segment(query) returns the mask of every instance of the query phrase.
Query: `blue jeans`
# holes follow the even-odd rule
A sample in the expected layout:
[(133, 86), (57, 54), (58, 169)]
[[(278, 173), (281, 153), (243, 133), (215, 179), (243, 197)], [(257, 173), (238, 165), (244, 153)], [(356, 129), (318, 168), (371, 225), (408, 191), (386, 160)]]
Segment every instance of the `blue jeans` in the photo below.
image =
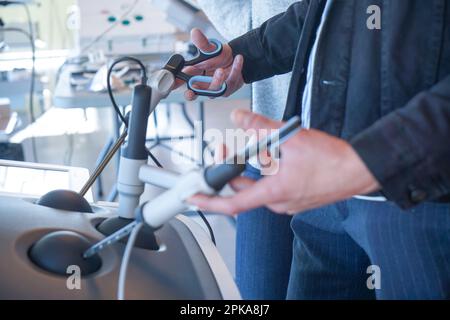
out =
[[(293, 233), (290, 226), (291, 220), (290, 216), (276, 214), (265, 208), (260, 208), (240, 214), (237, 219), (236, 260), (236, 281), (241, 294), (244, 299), (269, 299), (276, 300), (285, 299), (288, 285), (292, 255)], [(243, 174), (248, 177), (256, 180), (260, 178), (259, 171), (251, 166), (247, 166), (247, 171)]]
[[(425, 203), (407, 211), (402, 211), (392, 203), (352, 199), (298, 214), (292, 220), (292, 225), (295, 235), (292, 264), (287, 299), (450, 299), (450, 204)], [(379, 289), (367, 286), (368, 278), (373, 274), (367, 272), (367, 268), (372, 265), (378, 266), (379, 272), (373, 273), (379, 281)]]

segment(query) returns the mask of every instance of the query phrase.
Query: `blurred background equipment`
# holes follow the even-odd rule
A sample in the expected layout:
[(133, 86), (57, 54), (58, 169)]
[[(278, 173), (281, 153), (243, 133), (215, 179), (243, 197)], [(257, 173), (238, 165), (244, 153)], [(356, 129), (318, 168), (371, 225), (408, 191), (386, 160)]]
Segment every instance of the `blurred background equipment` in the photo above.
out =
[(141, 0), (120, 0), (116, 1), (100, 0), (93, 1), (89, 0), (78, 0), (77, 3), (79, 7), (79, 49), (81, 54), (85, 53), (89, 50), (93, 51), (100, 50), (108, 54), (146, 54), (150, 52), (168, 52), (172, 50), (176, 37), (176, 28), (165, 21), (163, 13), (152, 6), (149, 1)]
[(1, 29), (4, 27), (4, 23), (2, 19), (0, 17), (0, 52), (3, 51), (6, 46), (6, 45), (4, 41), (4, 31)]
[[(14, 161), (0, 160), (0, 195), (27, 197), (39, 197), (52, 190), (59, 189), (64, 189), (78, 191), (89, 176), (88, 170), (83, 168), (70, 167), (54, 165), (39, 164), (20, 161)], [(93, 201), (92, 193), (90, 189), (85, 195), (88, 201)]]
[(10, 100), (7, 98), (0, 98), (0, 141), (4, 141), (8, 139), (8, 137), (14, 130), (16, 126), (18, 121), (17, 116), (17, 112), (12, 112), (10, 105)]
[(191, 29), (195, 28), (199, 28), (210, 38), (216, 38), (222, 40), (224, 39), (216, 30), (202, 11), (198, 7), (195, 3), (195, 1), (177, 0), (168, 0), (164, 1), (156, 0), (150, 0), (151, 3), (157, 8), (164, 12), (166, 19), (169, 23), (176, 27), (183, 32), (190, 32)]
[(201, 28), (209, 37), (220, 38), (220, 36), (202, 12), (190, 2), (179, 0), (120, 0), (116, 1), (100, 0), (93, 1), (87, 0), (78, 0), (79, 12), (79, 29), (78, 33), (79, 43), (79, 50), (82, 55), (88, 50), (100, 50), (108, 54), (141, 54), (173, 52), (178, 42), (188, 40), (187, 35), (192, 28), (197, 27)]
[(18, 117), (17, 112), (13, 112), (10, 107), (10, 100), (7, 98), (0, 98), (0, 159), (16, 160), (20, 161), (24, 161), (24, 156), (23, 149), (21, 144), (13, 143), (9, 142), (9, 138), (15, 129), (18, 123)]
[[(35, 82), (36, 74), (36, 64), (35, 66), (36, 58), (35, 35), (35, 30), (31, 16), (28, 3), (32, 1), (0, 1), (0, 5), (6, 6), (11, 5), (22, 6), (26, 15), (27, 28), (6, 26), (2, 21), (3, 43), (0, 45), (4, 48), (8, 48), (8, 40), (5, 40), (5, 33), (9, 33), (24, 37), (31, 51), (31, 63), (28, 107), (28, 112), (29, 124), (33, 124), (36, 119), (34, 107)], [(31, 148), (33, 157), (33, 161), (38, 162), (35, 137), (31, 135)], [(19, 41), (19, 47), (21, 44)]]

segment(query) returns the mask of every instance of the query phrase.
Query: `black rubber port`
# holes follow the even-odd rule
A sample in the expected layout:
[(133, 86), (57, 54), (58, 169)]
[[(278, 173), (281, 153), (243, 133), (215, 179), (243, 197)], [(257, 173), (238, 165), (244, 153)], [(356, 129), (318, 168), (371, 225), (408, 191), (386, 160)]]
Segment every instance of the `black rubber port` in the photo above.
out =
[(37, 204), (51, 208), (68, 211), (78, 212), (93, 213), (93, 211), (90, 205), (86, 199), (76, 192), (69, 190), (53, 190), (42, 196), (37, 202)]
[[(144, 225), (140, 230), (136, 239), (135, 243), (135, 247), (151, 250), (159, 250), (159, 246), (154, 232), (155, 230), (148, 225)], [(110, 235), (125, 226), (134, 221), (133, 219), (128, 219), (120, 217), (114, 217), (103, 220), (97, 227), (98, 231), (106, 236)], [(119, 241), (123, 243), (126, 243), (128, 239), (128, 235)]]
[(60, 275), (68, 276), (68, 266), (79, 266), (82, 276), (87, 276), (99, 270), (102, 264), (101, 259), (98, 254), (86, 259), (83, 257), (83, 253), (93, 244), (84, 236), (75, 232), (69, 231), (55, 231), (46, 235), (37, 241), (29, 250), (29, 256), (32, 262), (42, 269), (46, 271)]

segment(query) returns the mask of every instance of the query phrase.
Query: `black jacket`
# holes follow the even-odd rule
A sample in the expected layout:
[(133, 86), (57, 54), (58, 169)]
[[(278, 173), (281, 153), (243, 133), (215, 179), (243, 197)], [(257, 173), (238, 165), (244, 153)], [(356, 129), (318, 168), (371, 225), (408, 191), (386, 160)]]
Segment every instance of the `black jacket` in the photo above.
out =
[[(423, 201), (448, 201), (450, 193), (450, 0), (327, 0), (332, 2), (317, 51), (312, 90), (311, 127), (319, 129), (349, 141), (382, 186), (382, 194), (405, 209)], [(294, 4), (285, 12), (270, 19), (258, 28), (230, 42), (234, 54), (242, 54), (244, 58), (243, 74), (245, 82), (249, 83), (287, 72), (293, 71), (284, 117), (286, 119), (300, 112), (309, 54), (315, 39), (325, 2), (321, 0), (305, 0)], [(366, 25), (368, 5), (377, 4), (381, 9), (381, 29), (369, 30)]]

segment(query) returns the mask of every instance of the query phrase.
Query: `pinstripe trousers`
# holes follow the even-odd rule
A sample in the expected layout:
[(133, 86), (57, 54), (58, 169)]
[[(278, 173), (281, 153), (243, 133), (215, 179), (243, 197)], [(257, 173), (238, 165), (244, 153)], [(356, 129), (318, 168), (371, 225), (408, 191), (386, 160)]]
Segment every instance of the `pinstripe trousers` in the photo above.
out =
[[(293, 255), (287, 297), (289, 299), (450, 299), (450, 204), (424, 203), (407, 211), (402, 211), (391, 202), (378, 202), (355, 199), (351, 199), (342, 202), (298, 214), (292, 219), (291, 226), (294, 232)], [(367, 284), (370, 276), (376, 276), (379, 285), (375, 287)], [(377, 274), (367, 271), (370, 266), (377, 266)]]
[[(286, 296), (290, 272), (290, 266), (292, 259), (292, 255), (293, 233), (291, 229), (291, 216), (276, 214), (264, 207), (242, 213), (237, 217), (236, 248), (236, 281), (243, 299), (252, 300), (284, 300)], [(244, 175), (257, 181), (261, 177), (258, 170), (248, 165)]]

